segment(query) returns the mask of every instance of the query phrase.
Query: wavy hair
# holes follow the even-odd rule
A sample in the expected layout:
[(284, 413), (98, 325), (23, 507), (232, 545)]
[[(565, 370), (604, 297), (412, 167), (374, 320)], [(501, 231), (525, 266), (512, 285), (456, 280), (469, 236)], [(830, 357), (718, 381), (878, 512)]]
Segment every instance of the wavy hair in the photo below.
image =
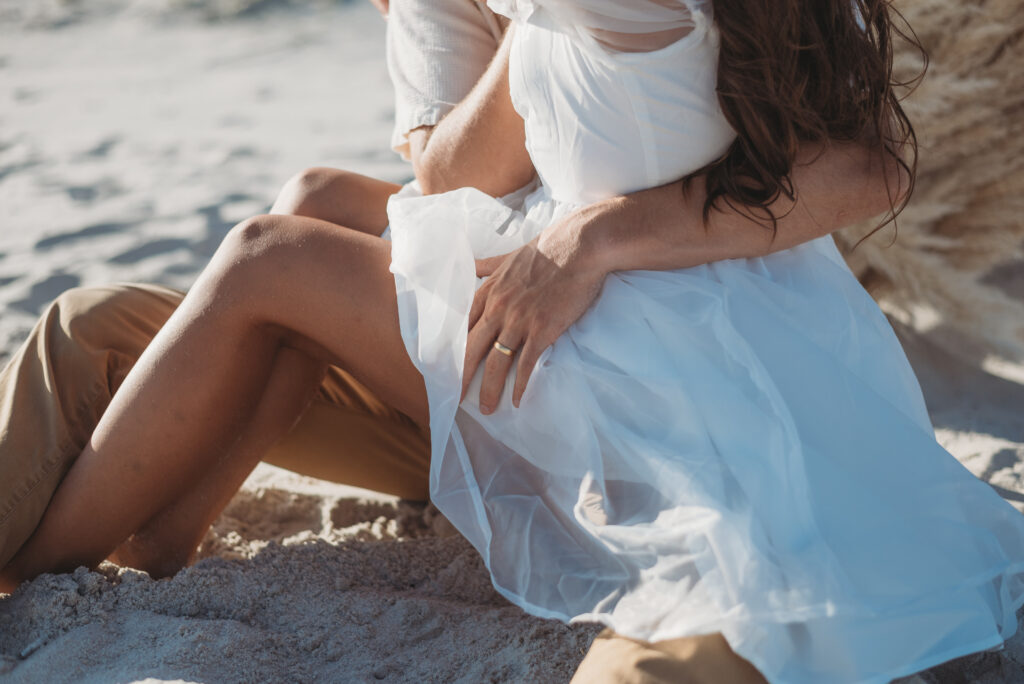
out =
[[(895, 219), (905, 206), (913, 189), (917, 165), (917, 141), (914, 129), (900, 104), (897, 89), (913, 88), (922, 79), (928, 58), (911, 28), (887, 0), (713, 0), (715, 19), (720, 35), (717, 93), (722, 112), (738, 135), (725, 154), (699, 172), (706, 175), (707, 198), (703, 210), (705, 225), (713, 208), (721, 202), (776, 231), (778, 218), (769, 206), (781, 197), (796, 200), (791, 175), (800, 143), (837, 141), (873, 144), (892, 157), (908, 176), (910, 185), (896, 202), (890, 180), (886, 178), (891, 209), (868, 236)], [(907, 41), (922, 54), (922, 71), (910, 81), (895, 81), (893, 74), (893, 37)]]

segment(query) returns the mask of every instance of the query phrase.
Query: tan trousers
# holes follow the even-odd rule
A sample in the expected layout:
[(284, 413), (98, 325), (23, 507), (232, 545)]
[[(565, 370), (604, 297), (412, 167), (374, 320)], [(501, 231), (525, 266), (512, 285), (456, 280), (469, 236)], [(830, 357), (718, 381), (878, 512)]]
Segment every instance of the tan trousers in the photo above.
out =
[[(33, 532), (60, 482), (84, 447), (109, 402), (136, 360), (181, 301), (183, 293), (151, 285), (117, 285), (108, 287), (72, 289), (62, 295), (45, 312), (25, 342), (0, 374), (0, 565), (1, 569)], [(388, 406), (341, 369), (331, 367), (315, 399), (294, 428), (264, 456), (264, 461), (307, 475), (420, 500), (428, 499), (429, 435), (405, 415)], [(719, 634), (650, 644), (620, 637), (606, 630), (596, 639), (573, 680), (575, 684), (726, 682), (764, 682), (751, 665), (734, 654)]]
[(627, 638), (605, 629), (596, 638), (572, 679), (572, 684), (768, 684), (764, 678), (751, 663), (736, 654), (719, 633), (650, 643)]

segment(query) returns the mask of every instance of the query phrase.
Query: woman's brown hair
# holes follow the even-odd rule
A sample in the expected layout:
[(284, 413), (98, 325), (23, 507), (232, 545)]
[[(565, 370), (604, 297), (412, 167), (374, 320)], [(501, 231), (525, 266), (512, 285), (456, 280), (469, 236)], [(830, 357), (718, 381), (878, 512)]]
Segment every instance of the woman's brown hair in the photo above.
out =
[[(909, 179), (910, 187), (899, 187), (897, 201), (889, 178), (890, 211), (872, 233), (894, 219), (905, 206), (913, 187), (917, 163), (917, 142), (914, 130), (899, 101), (896, 89), (917, 83), (923, 73), (909, 83), (893, 79), (893, 41), (895, 36), (908, 41), (926, 56), (914, 34), (887, 0), (713, 0), (714, 16), (721, 37), (717, 89), (720, 107), (738, 135), (725, 155), (700, 171), (706, 175), (707, 197), (704, 207), (705, 222), (719, 200), (745, 213), (752, 219), (776, 229), (777, 217), (769, 206), (781, 197), (796, 199), (791, 174), (800, 143), (838, 141), (876, 144), (897, 162)], [(893, 23), (899, 17), (902, 28)]]

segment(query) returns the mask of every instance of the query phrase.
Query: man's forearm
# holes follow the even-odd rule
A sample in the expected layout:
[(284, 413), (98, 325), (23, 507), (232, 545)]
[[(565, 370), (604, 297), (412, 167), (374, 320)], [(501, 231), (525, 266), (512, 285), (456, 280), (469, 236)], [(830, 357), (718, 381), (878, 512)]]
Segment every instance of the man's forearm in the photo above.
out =
[(411, 154), (416, 177), (425, 193), (431, 194), (468, 186), (475, 187), (493, 196), (503, 196), (521, 187), (532, 179), (534, 171), (525, 147), (525, 134), (522, 120), (512, 107), (508, 83), (508, 55), (511, 42), (506, 38), (485, 73), (463, 101), (435, 126), (429, 129), (417, 129), (409, 134)]
[(687, 267), (724, 259), (757, 257), (782, 250), (830, 233), (839, 228), (881, 214), (890, 207), (889, 187), (896, 203), (900, 192), (906, 192), (908, 181), (895, 160), (874, 148), (853, 144), (832, 144), (826, 149), (809, 145), (800, 155), (792, 173), (796, 202), (781, 197), (770, 207), (778, 220), (775, 235), (768, 222), (757, 222), (721, 201), (712, 211), (705, 226), (702, 215), (706, 195), (704, 178), (698, 175), (685, 190), (681, 181), (608, 200), (583, 210), (591, 215), (580, 222), (579, 244), (589, 261), (606, 271), (636, 269), (664, 270)]

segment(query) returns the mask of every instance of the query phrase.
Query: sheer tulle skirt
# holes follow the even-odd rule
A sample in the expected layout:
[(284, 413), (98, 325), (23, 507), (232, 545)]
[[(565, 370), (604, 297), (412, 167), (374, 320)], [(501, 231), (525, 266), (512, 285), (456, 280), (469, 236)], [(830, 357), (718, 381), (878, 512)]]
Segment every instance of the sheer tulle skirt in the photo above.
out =
[(1024, 601), (1023, 567), (1024, 525), (1021, 516), (936, 443), (916, 379), (885, 316), (852, 276), (829, 236), (764, 258), (725, 261), (673, 272), (633, 271), (610, 274), (597, 301), (541, 358), (518, 410), (510, 404), (511, 381), (496, 414), (481, 415), (474, 391), (459, 405), (468, 312), (477, 285), (473, 259), (512, 251), (572, 208), (538, 190), (525, 199), (502, 203), (469, 188), (433, 197), (396, 196), (389, 205), (395, 274), (403, 338), (427, 385), (433, 445), (431, 492), (435, 504), (480, 551), (501, 594), (533, 614), (567, 620), (598, 620), (635, 639), (657, 640), (718, 631), (772, 681), (886, 681), (956, 656), (996, 645), (1015, 632), (1015, 611)]

